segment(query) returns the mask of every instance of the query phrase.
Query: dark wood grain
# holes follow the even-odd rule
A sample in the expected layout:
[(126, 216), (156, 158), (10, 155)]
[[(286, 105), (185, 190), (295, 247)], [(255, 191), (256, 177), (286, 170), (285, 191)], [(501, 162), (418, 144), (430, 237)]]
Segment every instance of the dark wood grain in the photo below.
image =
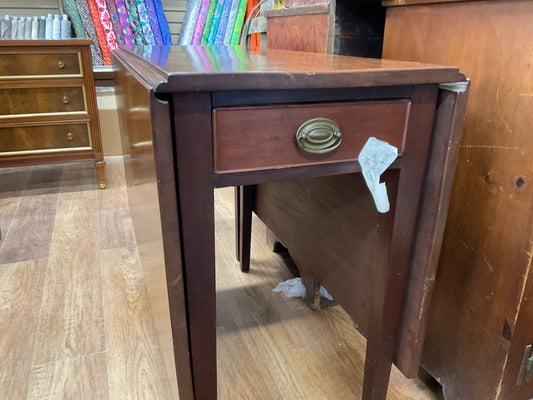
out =
[[(214, 132), (214, 155), (215, 171), (219, 173), (290, 167), (340, 162), (355, 161), (364, 144), (369, 136), (379, 137), (399, 149), (401, 155), (403, 148), (406, 122), (410, 105), (409, 100), (397, 101), (338, 103), (331, 104), (321, 103), (302, 105), (269, 106), (249, 108), (244, 107), (236, 108), (216, 109), (213, 114)], [(337, 123), (342, 134), (342, 142), (336, 150), (323, 154), (310, 154), (301, 150), (296, 143), (295, 135), (301, 125), (307, 121), (318, 117), (331, 119)], [(387, 119), (380, 118), (381, 115), (387, 115)], [(261, 152), (255, 150), (260, 146)]]
[(407, 377), (417, 377), (422, 355), (426, 323), (443, 238), (451, 191), (463, 129), (468, 91), (458, 92), (441, 89), (439, 95), (428, 164), (422, 194), (422, 206), (419, 211), (416, 239), (412, 260), (398, 346), (397, 366)]
[[(314, 108), (327, 111), (338, 108), (340, 120), (346, 120), (345, 114), (354, 114), (357, 106), (343, 108), (343, 102), (330, 107), (323, 102), (364, 100), (365, 87), (372, 87), (372, 99), (381, 101), (359, 103), (370, 105), (358, 122), (370, 121), (366, 134), (396, 132), (389, 139), (396, 140), (402, 154), (384, 177), (390, 186), (393, 211), (380, 217), (373, 211), (374, 218), (366, 220), (375, 233), (373, 246), (360, 250), (370, 252), (363, 257), (378, 263), (371, 271), (369, 333), (364, 400), (382, 400), (386, 397), (390, 368), (395, 356), (397, 337), (421, 191), (430, 141), (439, 80), (453, 77), (463, 81), (463, 76), (454, 68), (392, 63), (363, 59), (319, 55), (310, 57), (304, 53), (273, 51), (262, 54), (245, 53), (241, 48), (200, 47), (170, 48), (166, 59), (155, 65), (150, 63), (150, 48), (144, 53), (121, 49), (116, 54), (126, 78), (120, 85), (120, 94), (130, 79), (154, 91), (154, 97), (169, 100), (172, 113), (172, 155), (165, 153), (174, 162), (177, 215), (169, 220), (179, 220), (179, 236), (186, 300), (190, 358), (194, 396), (198, 399), (216, 399), (215, 289), (213, 205), (213, 188), (222, 185), (249, 185), (267, 181), (343, 174), (347, 172), (361, 172), (356, 158), (359, 148), (348, 146), (354, 154), (350, 159), (337, 159), (325, 164), (315, 159), (307, 165), (281, 162), (251, 170), (248, 160), (233, 156), (245, 166), (231, 173), (216, 174), (213, 154), (220, 141), (213, 141), (214, 128), (228, 136), (242, 134), (239, 120), (254, 114), (262, 124), (251, 132), (260, 131), (274, 118), (262, 114), (266, 108), (277, 109), (276, 117), (290, 119), (290, 108), (301, 110), (303, 106), (285, 106), (281, 100), (274, 106), (239, 108), (247, 103), (259, 105), (267, 85), (280, 100), (285, 93), (293, 101), (300, 97), (306, 104), (323, 100)], [(242, 215), (237, 222), (243, 234), (244, 220), (250, 216), (247, 205), (251, 195), (243, 190), (238, 205)], [(225, 111), (218, 107), (212, 120), (214, 105), (217, 101), (232, 105), (225, 129), (217, 113)], [(123, 116), (139, 127), (146, 122), (146, 108)], [(379, 112), (372, 112), (373, 107), (399, 103), (401, 112), (389, 112), (387, 107)], [(168, 129), (158, 124), (152, 135), (163, 135), (169, 145)], [(249, 95), (231, 95), (231, 90), (252, 90)], [(393, 82), (396, 86), (389, 91), (382, 86)], [(241, 262), (245, 257), (245, 247), (239, 248)], [(347, 96), (352, 89), (359, 94), (353, 98)], [(329, 88), (334, 89), (329, 95), (319, 89)], [(265, 142), (258, 139), (254, 151)], [(157, 118), (164, 118), (165, 112), (157, 112)], [(363, 198), (372, 206), (368, 193)], [(359, 189), (366, 188), (359, 178)], [(235, 123), (233, 111), (240, 115)], [(416, 86), (406, 88), (416, 80)]]
[(211, 103), (209, 93), (173, 94), (175, 144), (181, 243), (190, 336), (190, 351), (195, 399), (216, 399), (217, 386), (216, 381), (216, 328), (214, 226), (214, 199), (211, 181), (212, 171), (212, 150)]
[[(117, 57), (140, 65), (144, 76), (156, 77), (160, 79), (156, 89), (157, 93), (199, 91), (301, 89), (337, 88), (419, 84), (464, 81), (465, 77), (455, 67), (354, 57), (350, 57), (272, 49), (268, 49), (263, 53), (251, 53), (240, 47), (208, 46), (177, 46), (168, 48), (127, 49), (122, 47), (116, 51)], [(159, 57), (160, 61), (156, 64), (150, 64), (143, 57), (150, 60), (154, 51), (168, 51), (165, 57)]]
[[(188, 325), (185, 298), (180, 244), (179, 221), (174, 164), (173, 142), (171, 134), (170, 113), (168, 102), (162, 99), (157, 99), (149, 89), (137, 81), (124, 69), (118, 69), (115, 73), (115, 81), (117, 85), (117, 104), (119, 110), (123, 149), (126, 161), (125, 166), (130, 212), (136, 236), (136, 243), (142, 249), (149, 249), (139, 253), (143, 265), (160, 264), (165, 271), (162, 275), (166, 277), (166, 293), (168, 293), (168, 309), (160, 312), (169, 312), (174, 352), (171, 358), (175, 368), (180, 398), (190, 399), (194, 396), (190, 366)], [(157, 293), (150, 296), (157, 298), (161, 294)], [(155, 282), (153, 286), (160, 287)]]

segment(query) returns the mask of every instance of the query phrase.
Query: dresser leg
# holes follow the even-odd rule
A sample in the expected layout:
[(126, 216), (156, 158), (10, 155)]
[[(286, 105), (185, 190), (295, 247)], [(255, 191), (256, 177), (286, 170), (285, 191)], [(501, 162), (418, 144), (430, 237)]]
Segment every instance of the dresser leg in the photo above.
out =
[(105, 171), (106, 162), (104, 161), (95, 161), (95, 166), (97, 170), (100, 187), (101, 189), (105, 189), (106, 188)]

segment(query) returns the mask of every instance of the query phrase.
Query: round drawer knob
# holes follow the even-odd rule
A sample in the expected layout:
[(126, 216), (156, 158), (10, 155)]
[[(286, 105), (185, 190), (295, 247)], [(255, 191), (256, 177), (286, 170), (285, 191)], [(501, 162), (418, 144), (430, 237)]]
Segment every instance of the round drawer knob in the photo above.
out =
[(313, 118), (303, 123), (299, 128), (296, 134), (296, 138), (298, 145), (302, 150), (312, 154), (321, 154), (330, 152), (338, 148), (342, 140), (342, 135), (339, 126), (335, 121), (325, 118)]
[(58, 63), (58, 68), (62, 69), (63, 67), (64, 69), (64, 64), (62, 60), (59, 60)]
[(66, 135), (67, 139), (69, 140), (73, 140), (74, 135), (73, 134), (72, 132), (68, 132)]
[(64, 104), (68, 104), (70, 100), (68, 96), (64, 96), (62, 97), (62, 101)]

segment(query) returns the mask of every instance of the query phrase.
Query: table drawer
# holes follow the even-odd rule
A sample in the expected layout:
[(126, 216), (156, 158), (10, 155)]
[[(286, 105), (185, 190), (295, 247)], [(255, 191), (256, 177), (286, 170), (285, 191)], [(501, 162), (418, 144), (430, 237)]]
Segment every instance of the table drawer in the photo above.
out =
[(0, 154), (7, 154), (15, 152), (32, 152), (56, 149), (90, 148), (91, 144), (88, 125), (87, 123), (80, 123), (78, 124), (62, 124), (40, 125), (17, 127), (8, 127), (0, 128)]
[[(409, 100), (337, 103), (321, 103), (302, 105), (220, 108), (213, 111), (214, 137), (214, 166), (216, 173), (280, 168), (349, 161), (355, 161), (368, 138), (372, 136), (385, 141), (398, 148), (402, 153), (410, 104)], [(311, 154), (299, 148), (296, 139), (296, 132), (302, 124), (313, 118), (325, 118), (335, 121), (338, 125), (342, 134), (342, 141), (338, 147), (331, 152), (320, 154)]]
[(82, 112), (86, 110), (83, 86), (75, 86), (73, 87), (54, 87), (32, 88), (10, 88), (0, 89), (0, 115), (9, 115), (64, 112)]
[(10, 78), (34, 76), (51, 76), (82, 75), (82, 70), (80, 64), (80, 52), (74, 51), (61, 51), (24, 52), (26, 53), (16, 52), (0, 52), (0, 78)]

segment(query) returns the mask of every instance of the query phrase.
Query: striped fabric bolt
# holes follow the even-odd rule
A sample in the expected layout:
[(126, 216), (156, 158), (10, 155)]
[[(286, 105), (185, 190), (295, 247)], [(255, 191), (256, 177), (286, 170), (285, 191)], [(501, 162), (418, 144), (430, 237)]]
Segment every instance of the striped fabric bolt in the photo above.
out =
[(155, 45), (155, 39), (150, 23), (147, 9), (144, 0), (137, 0), (135, 1), (137, 8), (138, 12), (142, 30), (143, 30), (143, 35), (145, 39), (145, 45)]
[(86, 0), (75, 0), (76, 5), (81, 20), (89, 38), (93, 40), (91, 47), (92, 58), (93, 60), (93, 65), (103, 65), (104, 62), (101, 50), (98, 43), (98, 38), (97, 40), (95, 29), (88, 6)]
[(217, 0), (215, 11), (213, 18), (213, 20), (207, 41), (208, 46), (209, 45), (213, 45), (214, 43), (219, 24), (221, 20), (222, 13), (224, 5), (224, 0)]
[(153, 33), (156, 45), (163, 45), (163, 39), (161, 31), (158, 20), (157, 14), (154, 3), (154, 0), (145, 0), (145, 3), (151, 28)]
[(110, 50), (107, 44), (105, 33), (99, 18), (99, 14), (97, 6), (94, 0), (87, 0), (88, 7), (93, 23), (95, 29), (96, 37), (98, 41), (102, 54), (104, 65), (111, 65), (111, 61)]
[(199, 45), (201, 41), (202, 33), (205, 25), (207, 14), (210, 4), (211, 0), (203, 0), (199, 12), (198, 17), (193, 35), (191, 43), (193, 45)]
[(114, 0), (122, 32), (124, 36), (124, 40), (126, 45), (133, 45), (134, 43), (133, 33), (130, 25), (128, 19), (127, 9), (124, 0)]
[(219, 45), (223, 44), (227, 26), (229, 21), (229, 17), (231, 9), (232, 4), (232, 0), (225, 0), (218, 29), (215, 37), (214, 44)]
[(82, 39), (87, 39), (87, 34), (83, 25), (77, 8), (74, 0), (63, 0), (62, 2), (64, 11), (68, 16), (73, 26), (76, 37)]
[(164, 13), (163, 7), (161, 1), (162, 0), (153, 0), (154, 5), (157, 16), (158, 21), (164, 45), (172, 45), (172, 40), (169, 27), (168, 22)]
[(233, 31), (237, 14), (237, 11), (239, 6), (240, 0), (232, 0), (232, 4), (228, 21), (224, 38), (223, 44), (225, 45), (229, 45)]
[(217, 3), (217, 0), (211, 0), (209, 8), (207, 14), (203, 32), (202, 31), (202, 36), (200, 44), (205, 45), (206, 45), (211, 28), (216, 7)]
[(242, 29), (247, 6), (247, 0), (240, 0), (239, 6), (238, 8), (233, 31), (232, 36), (230, 41), (230, 45), (238, 45)]
[(139, 45), (143, 45), (145, 42), (143, 33), (137, 8), (134, 0), (125, 0), (126, 9), (127, 9), (128, 20), (130, 24), (133, 34), (135, 44)]
[(107, 8), (106, 1), (104, 0), (94, 0), (96, 4), (98, 11), (99, 17), (108, 47), (112, 50), (117, 48), (117, 40), (114, 32), (110, 14)]
[(105, 0), (106, 5), (109, 13), (109, 17), (117, 43), (118, 44), (125, 44), (125, 40), (124, 35), (122, 31), (118, 14), (114, 0)]

